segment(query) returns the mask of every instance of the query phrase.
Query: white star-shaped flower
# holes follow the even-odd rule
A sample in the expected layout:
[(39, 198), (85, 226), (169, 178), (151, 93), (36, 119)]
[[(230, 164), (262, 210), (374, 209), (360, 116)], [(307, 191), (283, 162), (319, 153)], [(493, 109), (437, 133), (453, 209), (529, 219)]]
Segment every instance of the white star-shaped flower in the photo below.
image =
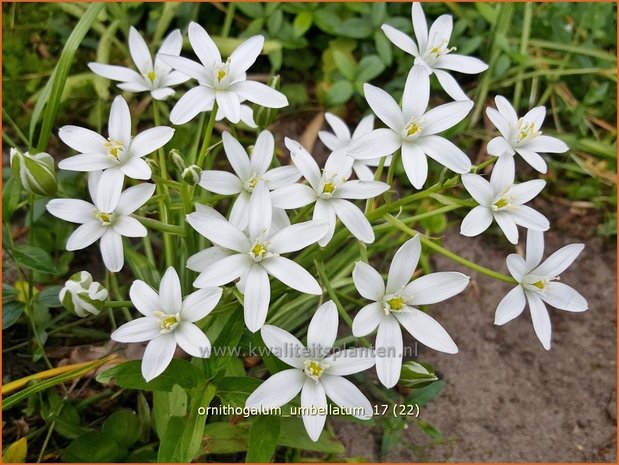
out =
[(437, 134), (454, 126), (466, 117), (474, 105), (472, 101), (451, 102), (426, 111), (428, 105), (430, 88), (425, 69), (415, 65), (409, 73), (405, 86), (401, 106), (385, 91), (369, 84), (364, 85), (365, 97), (375, 114), (386, 124), (387, 128), (376, 129), (352, 142), (348, 149), (348, 154), (356, 159), (370, 159), (391, 154), (401, 148), (402, 162), (408, 178), (414, 187), (418, 189), (422, 188), (427, 178), (428, 167), (426, 155), (457, 173), (465, 173), (471, 170), (471, 162), (464, 152), (451, 142)]
[(76, 126), (62, 126), (59, 131), (59, 137), (67, 145), (80, 153), (62, 160), (58, 163), (59, 168), (72, 171), (90, 172), (104, 170), (102, 177), (104, 183), (109, 186), (122, 185), (125, 175), (130, 178), (144, 180), (150, 179), (152, 174), (151, 169), (143, 157), (164, 146), (173, 137), (174, 129), (166, 126), (153, 127), (142, 132), (134, 137), (131, 136), (132, 127), (130, 110), (126, 102), (121, 96), (117, 96), (112, 103), (109, 117), (108, 132), (108, 138), (88, 129)]
[(471, 210), (464, 219), (461, 225), (460, 234), (471, 237), (478, 235), (487, 229), (494, 219), (497, 223), (509, 241), (513, 244), (517, 244), (519, 235), (517, 225), (522, 226), (530, 230), (545, 231), (549, 229), (550, 225), (546, 217), (532, 208), (524, 204), (530, 201), (539, 194), (546, 184), (544, 180), (539, 179), (527, 181), (519, 184), (514, 184), (514, 167), (510, 160), (499, 158), (493, 170), (489, 182), (480, 175), (469, 173), (462, 175), (462, 181), (465, 188), (479, 205)]
[[(131, 27), (129, 33), (129, 49), (131, 57), (138, 71), (126, 67), (92, 62), (88, 66), (95, 74), (112, 80), (122, 82), (117, 86), (123, 90), (131, 92), (143, 92), (148, 91), (155, 100), (165, 100), (176, 92), (170, 87), (186, 82), (190, 77), (185, 74), (173, 70), (170, 66), (163, 62), (156, 56), (154, 62), (147, 44), (135, 28)], [(178, 56), (182, 48), (182, 36), (180, 30), (176, 29), (169, 34), (161, 43), (158, 53)]]
[(457, 101), (469, 99), (457, 82), (448, 71), (454, 71), (466, 74), (477, 74), (487, 70), (488, 66), (479, 59), (451, 53), (456, 47), (449, 47), (453, 26), (453, 16), (445, 14), (437, 18), (428, 31), (428, 27), (421, 3), (414, 2), (412, 6), (412, 20), (416, 41), (400, 31), (386, 24), (382, 26), (383, 31), (392, 43), (407, 53), (415, 57), (415, 66), (421, 66), (426, 70), (428, 75), (435, 74), (441, 86), (450, 97)]
[(364, 298), (373, 301), (358, 312), (353, 321), (353, 334), (357, 337), (363, 337), (378, 328), (375, 345), (377, 374), (379, 379), (384, 386), (391, 388), (398, 382), (401, 370), (403, 351), (403, 342), (400, 324), (418, 341), (435, 350), (452, 354), (457, 353), (457, 347), (447, 332), (435, 319), (415, 307), (441, 302), (461, 292), (469, 284), (469, 277), (459, 272), (439, 272), (426, 275), (410, 281), (417, 266), (421, 252), (420, 237), (416, 236), (403, 244), (395, 254), (389, 270), (386, 286), (380, 274), (367, 263), (358, 261), (353, 271), (353, 280), (358, 291)]
[(314, 203), (313, 219), (328, 223), (328, 229), (317, 243), (322, 246), (327, 245), (333, 236), (336, 224), (336, 218), (339, 218), (349, 231), (358, 239), (366, 243), (372, 243), (375, 238), (371, 225), (361, 210), (349, 200), (365, 199), (372, 198), (388, 190), (389, 185), (384, 182), (355, 180), (347, 181), (352, 166), (353, 160), (341, 151), (336, 151), (329, 156), (322, 172), (313, 157), (296, 141), (286, 138), (285, 142), (286, 146), (290, 151), (292, 160), (309, 184), (294, 184), (272, 191), (273, 206), (285, 209), (295, 209)]
[(222, 59), (219, 50), (204, 28), (192, 21), (188, 29), (189, 40), (195, 53), (199, 57), (200, 63), (178, 56), (160, 54), (159, 58), (175, 69), (198, 81), (199, 85), (184, 94), (170, 113), (171, 122), (178, 125), (188, 122), (201, 112), (212, 110), (214, 100), (227, 120), (236, 125), (241, 119), (241, 102), (246, 100), (267, 108), (281, 108), (288, 105), (288, 100), (282, 93), (262, 83), (247, 80), (246, 72), (255, 61), (263, 48), (264, 37), (258, 36), (252, 37), (239, 46), (224, 63)]
[(545, 118), (546, 110), (544, 106), (535, 107), (526, 113), (522, 118), (518, 118), (517, 113), (508, 100), (501, 96), (495, 96), (496, 109), (490, 107), (486, 109), (487, 116), (502, 135), (492, 139), (488, 144), (487, 150), (490, 155), (508, 158), (513, 164), (513, 156), (517, 153), (530, 165), (539, 172), (546, 173), (547, 169), (546, 163), (539, 153), (563, 153), (569, 150), (568, 146), (558, 138), (542, 135), (541, 127)]
[(235, 174), (224, 171), (213, 170), (203, 171), (200, 186), (209, 191), (224, 195), (238, 195), (230, 213), (230, 221), (242, 230), (247, 226), (249, 210), (249, 201), (251, 194), (258, 183), (264, 182), (268, 188), (272, 190), (292, 184), (300, 178), (301, 174), (294, 165), (277, 167), (269, 170), (274, 154), (274, 137), (268, 130), (260, 132), (250, 157), (238, 140), (227, 132), (222, 133), (224, 150)]
[(292, 368), (281, 371), (271, 376), (247, 398), (246, 407), (265, 409), (279, 407), (289, 402), (301, 391), (301, 400), (302, 416), (306, 431), (313, 441), (318, 440), (326, 419), (327, 397), (347, 412), (362, 420), (369, 420), (373, 414), (370, 402), (354, 384), (343, 377), (366, 370), (374, 365), (374, 357), (369, 349), (349, 349), (328, 355), (336, 339), (338, 324), (338, 314), (334, 301), (328, 301), (318, 308), (309, 325), (307, 333), (307, 348), (293, 335), (275, 326), (265, 325), (261, 330), (261, 335), (265, 344), (273, 354)]
[(544, 250), (544, 242), (543, 233), (536, 231), (529, 230), (527, 235), (526, 250), (526, 259), (516, 254), (510, 254), (506, 259), (507, 266), (512, 276), (519, 284), (502, 299), (497, 308), (495, 316), (495, 325), (502, 325), (512, 320), (521, 314), (528, 303), (535, 332), (538, 338), (546, 350), (550, 350), (551, 340), (551, 323), (545, 303), (561, 310), (573, 312), (583, 312), (589, 308), (586, 299), (571, 287), (558, 281), (561, 273), (566, 270), (584, 249), (584, 244), (570, 244), (558, 250), (542, 262)]
[[(342, 119), (331, 113), (326, 113), (325, 117), (333, 132), (320, 131), (318, 135), (323, 144), (333, 152), (342, 150), (348, 155), (348, 148), (353, 140), (357, 139), (373, 130), (374, 122), (374, 115), (369, 115), (363, 118), (359, 123), (352, 134), (346, 124)], [(359, 179), (369, 181), (374, 180), (374, 174), (370, 168), (378, 166), (382, 157), (363, 160), (354, 160), (352, 168)], [(389, 166), (391, 162), (391, 155), (385, 161), (384, 166)]]
[(264, 183), (258, 183), (250, 197), (248, 225), (246, 233), (230, 222), (195, 212), (187, 216), (187, 220), (190, 225), (215, 245), (233, 252), (232, 254), (213, 263), (202, 271), (194, 283), (194, 287), (215, 286), (223, 285), (241, 277), (243, 278), (244, 312), (246, 327), (253, 332), (259, 330), (266, 320), (270, 299), (269, 273), (288, 286), (303, 293), (318, 295), (322, 294), (322, 290), (315, 278), (297, 263), (280, 255), (300, 250), (315, 242), (324, 235), (328, 226), (324, 222), (312, 221), (295, 224), (274, 232), (272, 228), (272, 214), (273, 210), (268, 189)]
[(142, 280), (134, 281), (129, 292), (131, 300), (136, 308), (143, 316), (124, 324), (112, 333), (111, 338), (116, 341), (126, 343), (149, 342), (144, 353), (142, 364), (142, 374), (145, 380), (149, 381), (160, 375), (168, 366), (174, 355), (177, 345), (181, 347), (186, 353), (194, 357), (206, 358), (210, 357), (211, 345), (206, 335), (194, 323), (208, 315), (216, 306), (222, 296), (222, 289), (217, 287), (200, 289), (183, 299), (180, 281), (176, 271), (171, 267), (166, 270), (160, 284), (158, 293)]
[(100, 239), (100, 247), (103, 261), (108, 270), (116, 273), (122, 269), (124, 260), (122, 236), (131, 237), (144, 237), (148, 234), (146, 228), (136, 219), (129, 215), (146, 203), (152, 196), (155, 190), (155, 184), (145, 183), (134, 186), (122, 191), (122, 185), (112, 186), (106, 183), (100, 172), (89, 173), (89, 190), (93, 203), (78, 199), (53, 199), (47, 205), (47, 210), (53, 215), (66, 221), (81, 224), (69, 237), (66, 246), (69, 251), (79, 250), (87, 247)]

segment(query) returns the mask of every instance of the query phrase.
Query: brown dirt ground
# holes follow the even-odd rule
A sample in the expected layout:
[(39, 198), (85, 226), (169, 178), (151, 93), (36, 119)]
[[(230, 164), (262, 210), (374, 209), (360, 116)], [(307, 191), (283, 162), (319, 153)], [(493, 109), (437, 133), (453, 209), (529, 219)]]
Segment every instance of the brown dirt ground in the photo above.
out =
[[(462, 296), (433, 306), (432, 313), (443, 324), (459, 346), (459, 353), (453, 357), (420, 347), (419, 359), (430, 363), (443, 374), (447, 386), (441, 395), (421, 411), (420, 417), (432, 424), (443, 433), (444, 441), (433, 441), (412, 424), (406, 431), (401, 445), (382, 459), (391, 462), (423, 461), (438, 462), (446, 461), (463, 462), (563, 461), (567, 462), (616, 461), (616, 247), (596, 238), (585, 241), (586, 247), (574, 266), (562, 274), (563, 281), (576, 287), (589, 301), (589, 311), (577, 314), (550, 309), (553, 331), (551, 351), (545, 351), (535, 336), (528, 312), (503, 327), (493, 326), (494, 312), (498, 303), (511, 287), (476, 273), (471, 275), (471, 284)], [(509, 249), (494, 237), (463, 238), (453, 231), (444, 237), (444, 246), (489, 268), (506, 272), (505, 259)], [(362, 425), (337, 421), (336, 430), (349, 455), (376, 460), (380, 432), (376, 429), (370, 432)], [(551, 232), (546, 235), (546, 255), (570, 242), (582, 242), (565, 231)], [(433, 256), (434, 269), (460, 271), (470, 275), (470, 270), (441, 256)]]

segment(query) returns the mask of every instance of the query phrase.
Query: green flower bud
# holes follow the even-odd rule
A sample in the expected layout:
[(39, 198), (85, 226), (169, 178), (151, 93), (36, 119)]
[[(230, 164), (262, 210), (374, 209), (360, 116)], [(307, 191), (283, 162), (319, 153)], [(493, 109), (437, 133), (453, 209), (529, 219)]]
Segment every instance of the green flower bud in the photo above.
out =
[(403, 364), (399, 382), (403, 386), (411, 388), (420, 388), (428, 385), (433, 382), (438, 380), (438, 378), (434, 372), (433, 368), (428, 364), (414, 361), (410, 361)]
[(200, 181), (202, 173), (202, 169), (196, 165), (191, 165), (183, 170), (182, 175), (182, 179), (188, 184), (192, 186), (197, 185)]
[(54, 196), (57, 191), (57, 181), (53, 157), (47, 153), (42, 153), (31, 155), (27, 152), (23, 153), (16, 149), (10, 148), (10, 162), (13, 174), (20, 182), (23, 188), (26, 192), (43, 196)]
[(185, 170), (186, 166), (185, 160), (183, 156), (180, 151), (176, 149), (171, 149), (168, 156), (171, 158), (178, 171), (178, 172), (182, 172)]
[(153, 174), (154, 175), (160, 175), (160, 168), (157, 160), (151, 157), (147, 157), (143, 159), (150, 167)]
[(83, 271), (72, 275), (58, 295), (61, 302), (66, 309), (80, 317), (85, 317), (90, 314), (97, 315), (102, 311), (104, 302), (108, 297), (108, 290), (98, 282), (94, 282), (90, 273)]
[[(256, 123), (259, 128), (267, 128), (275, 119), (278, 113), (278, 109), (268, 108), (260, 106), (256, 106), (254, 109), (254, 119)], [(276, 75), (271, 78), (268, 84), (268, 86), (278, 91), (280, 87), (280, 75)]]

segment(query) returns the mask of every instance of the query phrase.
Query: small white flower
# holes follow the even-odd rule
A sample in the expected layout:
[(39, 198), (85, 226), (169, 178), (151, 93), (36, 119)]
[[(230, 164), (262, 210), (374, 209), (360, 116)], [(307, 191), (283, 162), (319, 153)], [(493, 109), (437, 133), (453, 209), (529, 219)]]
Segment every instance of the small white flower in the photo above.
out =
[(174, 133), (174, 129), (166, 126), (153, 127), (144, 131), (132, 138), (131, 133), (132, 128), (130, 111), (126, 102), (121, 96), (117, 96), (112, 103), (109, 119), (107, 139), (94, 131), (85, 128), (74, 126), (64, 126), (59, 129), (59, 138), (70, 147), (80, 154), (61, 160), (58, 165), (60, 169), (87, 172), (105, 170), (102, 176), (102, 182), (109, 186), (115, 186), (122, 185), (125, 175), (134, 179), (147, 180), (151, 178), (151, 169), (142, 158), (162, 147), (171, 139)]
[(407, 53), (415, 57), (415, 65), (424, 67), (428, 74), (435, 74), (441, 86), (450, 97), (457, 101), (469, 99), (455, 80), (447, 71), (454, 71), (467, 74), (477, 74), (487, 70), (488, 66), (479, 59), (451, 53), (457, 48), (449, 46), (453, 25), (453, 19), (451, 15), (444, 14), (435, 20), (428, 33), (428, 26), (420, 3), (414, 2), (412, 6), (412, 18), (413, 28), (417, 42), (400, 31), (386, 24), (382, 26), (383, 31), (392, 43)]
[(230, 213), (230, 221), (242, 230), (247, 226), (249, 211), (249, 201), (251, 194), (258, 183), (264, 182), (270, 190), (293, 184), (300, 178), (301, 174), (295, 166), (291, 165), (274, 168), (269, 170), (274, 154), (274, 136), (267, 130), (260, 132), (250, 157), (241, 144), (226, 131), (222, 135), (224, 150), (235, 174), (224, 171), (211, 170), (202, 172), (200, 186), (209, 191), (225, 195), (238, 195)]
[(514, 184), (514, 167), (511, 159), (499, 158), (491, 174), (490, 183), (480, 175), (470, 173), (462, 175), (462, 181), (465, 188), (479, 205), (471, 210), (466, 216), (461, 225), (460, 234), (471, 237), (478, 235), (487, 229), (494, 219), (497, 223), (509, 241), (513, 244), (517, 244), (519, 235), (517, 225), (522, 226), (530, 230), (543, 231), (548, 230), (550, 226), (546, 217), (529, 206), (524, 205), (540, 193), (546, 184), (544, 180), (539, 179), (527, 181), (519, 184)]
[(511, 158), (517, 153), (530, 165), (539, 172), (546, 173), (547, 169), (546, 163), (539, 153), (563, 153), (569, 150), (568, 146), (558, 138), (542, 135), (541, 127), (545, 118), (546, 110), (543, 106), (534, 107), (521, 118), (518, 118), (517, 113), (508, 100), (501, 96), (495, 96), (496, 109), (490, 107), (486, 108), (487, 116), (502, 135), (492, 139), (488, 144), (487, 150), (490, 155)]
[(347, 153), (355, 159), (370, 159), (391, 154), (401, 148), (402, 160), (407, 176), (414, 187), (420, 189), (426, 181), (428, 169), (426, 155), (457, 173), (467, 173), (471, 167), (471, 162), (464, 152), (451, 142), (437, 134), (452, 127), (464, 119), (473, 107), (473, 101), (450, 102), (425, 112), (428, 105), (430, 88), (426, 73), (422, 67), (416, 66), (410, 70), (405, 86), (401, 106), (385, 91), (369, 84), (364, 85), (365, 97), (374, 112), (388, 127), (376, 129), (352, 142)]
[(256, 60), (262, 49), (265, 37), (259, 36), (251, 37), (237, 48), (224, 63), (217, 47), (206, 31), (197, 23), (191, 22), (188, 29), (189, 40), (195, 53), (199, 57), (200, 63), (178, 56), (159, 54), (160, 59), (177, 70), (198, 81), (199, 85), (186, 93), (177, 103), (170, 114), (170, 120), (175, 124), (184, 124), (200, 113), (212, 109), (215, 100), (224, 117), (234, 124), (241, 120), (241, 103), (246, 100), (267, 108), (281, 108), (288, 105), (288, 100), (282, 93), (262, 83), (247, 80), (246, 72)]
[(286, 146), (290, 151), (292, 160), (309, 184), (295, 184), (275, 190), (272, 194), (273, 204), (277, 208), (290, 209), (299, 208), (315, 202), (313, 219), (327, 223), (329, 227), (317, 243), (322, 246), (327, 245), (333, 236), (335, 229), (337, 217), (356, 238), (366, 243), (372, 243), (375, 238), (372, 227), (362, 211), (349, 200), (365, 199), (372, 198), (388, 190), (389, 185), (384, 182), (355, 180), (347, 181), (347, 176), (350, 172), (353, 160), (341, 151), (333, 152), (326, 161), (325, 167), (322, 173), (313, 157), (296, 141), (286, 138), (285, 142)]
[(495, 316), (495, 325), (502, 325), (512, 320), (521, 314), (528, 301), (532, 321), (536, 335), (546, 350), (550, 350), (551, 340), (551, 323), (545, 303), (561, 310), (573, 312), (582, 312), (588, 309), (587, 300), (571, 287), (558, 281), (561, 273), (566, 270), (584, 249), (584, 244), (570, 244), (558, 250), (542, 262), (544, 250), (544, 242), (543, 233), (536, 231), (529, 230), (527, 235), (526, 252), (526, 259), (516, 254), (510, 254), (506, 259), (507, 266), (512, 276), (519, 284), (502, 299), (497, 308)]
[[(318, 135), (323, 144), (333, 152), (342, 150), (348, 155), (348, 148), (353, 140), (357, 139), (373, 130), (374, 122), (374, 115), (369, 115), (363, 118), (359, 123), (352, 134), (346, 124), (342, 119), (331, 113), (326, 113), (325, 117), (334, 134), (324, 131), (320, 131)], [(369, 181), (374, 180), (374, 174), (370, 168), (378, 166), (382, 157), (364, 160), (354, 160), (352, 168), (359, 179)], [(391, 156), (388, 156), (383, 166), (389, 166), (391, 162)]]
[(142, 374), (145, 380), (149, 381), (160, 375), (168, 366), (174, 355), (177, 345), (192, 357), (209, 358), (211, 351), (211, 345), (206, 335), (194, 323), (208, 315), (218, 303), (222, 294), (222, 289), (217, 287), (200, 289), (183, 299), (181, 286), (177, 272), (171, 266), (166, 271), (161, 281), (158, 293), (142, 280), (133, 281), (129, 294), (136, 309), (144, 316), (124, 324), (111, 334), (111, 338), (116, 341), (126, 343), (149, 342), (144, 353), (142, 364)]
[(416, 236), (403, 244), (396, 253), (390, 267), (386, 286), (381, 276), (373, 267), (363, 262), (357, 262), (353, 272), (353, 280), (358, 291), (363, 297), (374, 302), (360, 309), (353, 321), (353, 334), (357, 337), (365, 336), (378, 328), (375, 345), (376, 353), (376, 367), (379, 380), (390, 389), (397, 383), (400, 376), (403, 352), (403, 342), (400, 324), (418, 341), (435, 350), (452, 354), (457, 353), (457, 346), (442, 326), (426, 313), (413, 307), (441, 302), (459, 293), (468, 285), (469, 277), (459, 272), (439, 272), (426, 275), (409, 282), (417, 266), (421, 252), (420, 237)]
[[(138, 71), (126, 67), (92, 62), (88, 66), (94, 73), (105, 78), (122, 82), (117, 86), (123, 90), (131, 92), (143, 92), (148, 91), (155, 100), (164, 100), (173, 95), (175, 91), (170, 87), (186, 82), (190, 77), (173, 69), (156, 56), (154, 62), (147, 44), (139, 33), (134, 27), (130, 27), (129, 36), (129, 49), (131, 57)], [(158, 53), (178, 56), (182, 48), (182, 36), (180, 30), (176, 29), (169, 34), (161, 43)]]
[(265, 344), (274, 355), (293, 368), (287, 369), (272, 375), (247, 398), (246, 407), (265, 409), (276, 408), (289, 402), (301, 391), (301, 404), (305, 429), (312, 440), (317, 441), (326, 421), (327, 397), (345, 411), (362, 420), (369, 420), (372, 416), (372, 408), (370, 402), (354, 384), (343, 377), (366, 370), (374, 365), (374, 358), (369, 349), (349, 349), (328, 355), (336, 339), (338, 324), (338, 314), (335, 305), (331, 300), (319, 307), (309, 324), (307, 335), (307, 348), (293, 335), (275, 326), (265, 325), (261, 330), (261, 335)]
[(243, 279), (242, 291), (244, 295), (244, 317), (247, 328), (253, 332), (261, 328), (266, 319), (270, 298), (269, 274), (273, 276), (288, 286), (303, 293), (318, 295), (322, 293), (320, 286), (313, 276), (295, 262), (280, 255), (297, 251), (308, 246), (324, 235), (327, 228), (326, 224), (316, 221), (310, 221), (292, 225), (275, 232), (272, 226), (273, 210), (268, 189), (264, 183), (259, 183), (254, 189), (250, 199), (247, 232), (241, 230), (230, 222), (197, 212), (187, 215), (187, 221), (195, 230), (219, 247), (231, 251), (230, 255), (214, 262), (202, 271), (194, 283), (194, 287), (215, 286), (223, 285), (239, 278)]
[(129, 215), (148, 201), (155, 191), (155, 184), (144, 183), (134, 186), (122, 191), (122, 184), (114, 186), (104, 182), (101, 172), (89, 173), (89, 190), (93, 203), (78, 199), (53, 199), (47, 205), (47, 210), (53, 215), (66, 221), (81, 224), (69, 237), (66, 246), (69, 251), (79, 250), (89, 246), (99, 239), (101, 252), (104, 263), (108, 270), (115, 272), (120, 271), (124, 263), (122, 236), (131, 237), (143, 237), (147, 235), (147, 229), (137, 220)]
[(59, 291), (59, 299), (65, 308), (80, 317), (85, 317), (90, 314), (97, 315), (101, 312), (104, 303), (108, 297), (108, 290), (99, 283), (94, 281), (91, 274), (85, 270), (72, 275), (65, 283), (64, 287)]

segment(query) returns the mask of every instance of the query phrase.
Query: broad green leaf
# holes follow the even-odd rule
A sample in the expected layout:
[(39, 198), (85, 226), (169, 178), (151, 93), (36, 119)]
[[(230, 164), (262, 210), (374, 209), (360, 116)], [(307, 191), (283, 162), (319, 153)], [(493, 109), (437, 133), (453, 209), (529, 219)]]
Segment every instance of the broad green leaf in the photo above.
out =
[(243, 422), (236, 424), (225, 422), (214, 422), (206, 425), (204, 432), (204, 438), (203, 449), (206, 453), (213, 454), (223, 454), (243, 452), (248, 449), (250, 422)]
[(67, 447), (62, 455), (63, 462), (80, 463), (107, 462), (119, 462), (126, 456), (128, 452), (126, 448), (120, 444), (117, 440), (111, 433), (103, 431), (93, 431), (85, 434), (77, 438)]
[(360, 61), (357, 69), (356, 80), (363, 83), (368, 82), (375, 78), (383, 72), (385, 68), (383, 61), (376, 55), (370, 55), (365, 57)]
[(256, 2), (239, 2), (235, 4), (240, 12), (241, 11), (243, 14), (252, 18), (256, 18), (260, 17), (264, 15), (264, 8), (260, 3)]
[(5, 222), (10, 222), (10, 218), (16, 210), (20, 201), (22, 189), (19, 179), (11, 176), (4, 184), (2, 192), (2, 217)]
[(336, 29), (336, 33), (343, 36), (358, 39), (363, 39), (371, 36), (374, 32), (374, 28), (371, 22), (362, 18), (352, 18), (342, 22)]
[(344, 53), (336, 49), (333, 54), (335, 62), (337, 68), (347, 80), (352, 81), (355, 77), (357, 67), (351, 54)]
[(421, 407), (425, 406), (432, 400), (439, 395), (439, 394), (443, 389), (445, 385), (445, 381), (439, 380), (425, 387), (413, 390), (413, 391), (406, 399), (406, 404), (417, 404)]
[(169, 422), (171, 417), (184, 417), (187, 415), (188, 397), (187, 393), (182, 387), (175, 385), (170, 392), (158, 391), (153, 391), (153, 404), (152, 415), (155, 430), (160, 439), (164, 437), (165, 431)]
[(313, 22), (313, 13), (308, 11), (303, 11), (296, 16), (294, 20), (293, 25), (294, 34), (296, 37), (300, 37), (304, 35), (311, 26)]
[(354, 91), (353, 86), (350, 82), (346, 81), (339, 81), (330, 87), (326, 95), (326, 101), (327, 105), (331, 106), (335, 106), (344, 103), (349, 100), (352, 96)]
[(2, 308), (2, 328), (3, 330), (7, 329), (17, 322), (23, 313), (24, 309), (24, 305), (22, 302), (14, 301), (13, 302), (3, 303)]
[(128, 409), (124, 409), (116, 411), (106, 419), (101, 430), (110, 434), (123, 446), (128, 448), (138, 440), (140, 433), (140, 427), (139, 420), (135, 412)]
[(36, 271), (53, 274), (57, 273), (58, 271), (52, 260), (51, 256), (44, 250), (40, 248), (28, 245), (17, 245), (13, 251), (13, 256), (16, 262), (23, 266)]
[(259, 415), (252, 421), (252, 425), (249, 436), (249, 443), (246, 458), (246, 463), (266, 463), (271, 462), (273, 456), (276, 448), (280, 430), (280, 417), (275, 415)]
[(237, 407), (244, 407), (246, 401), (249, 396), (261, 383), (260, 379), (249, 377), (226, 377), (217, 382), (217, 395), (221, 400), (223, 404), (228, 404)]
[(280, 436), (277, 443), (284, 446), (333, 454), (340, 454), (345, 452), (345, 446), (335, 438), (327, 431), (324, 429), (316, 443), (310, 439), (306, 432), (301, 418), (292, 417), (294, 418), (281, 418)]
[(36, 302), (40, 305), (50, 308), (61, 307), (62, 305), (59, 299), (59, 293), (62, 288), (63, 287), (59, 285), (58, 285), (48, 287), (36, 294)]
[(144, 381), (141, 371), (141, 360), (132, 360), (111, 368), (100, 374), (96, 378), (98, 382), (103, 383), (114, 382), (119, 386), (132, 389), (142, 389), (150, 391), (171, 391), (175, 385), (188, 389), (198, 385), (201, 380), (200, 371), (188, 362), (181, 359), (173, 359), (170, 364), (162, 374), (149, 382)]

